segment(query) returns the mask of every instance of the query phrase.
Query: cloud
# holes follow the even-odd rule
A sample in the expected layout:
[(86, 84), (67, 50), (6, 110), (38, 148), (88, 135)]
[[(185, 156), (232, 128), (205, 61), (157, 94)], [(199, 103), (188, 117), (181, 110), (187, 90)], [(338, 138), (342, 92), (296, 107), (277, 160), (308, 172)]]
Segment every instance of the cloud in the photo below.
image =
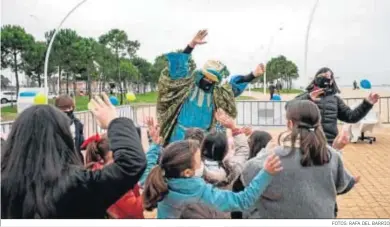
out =
[[(131, 39), (137, 39), (142, 43), (138, 55), (153, 61), (156, 56), (168, 51), (185, 47), (197, 30), (203, 28), (209, 28), (208, 44), (194, 50), (194, 57), (198, 65), (202, 65), (208, 58), (219, 59), (227, 64), (232, 73), (248, 73), (259, 61), (265, 61), (266, 51), (270, 49), (270, 56), (283, 54), (296, 63), (303, 74), (305, 32), (309, 16), (315, 0), (292, 1), (288, 0), (242, 0), (238, 1), (208, 0), (147, 0), (139, 1), (117, 0), (90, 0), (77, 10), (63, 26), (75, 29), (82, 36), (97, 37), (112, 28), (119, 28), (125, 30)], [(322, 66), (331, 67), (339, 78), (339, 84), (351, 84), (351, 80), (369, 77), (374, 84), (383, 84), (385, 76), (390, 75), (390, 65), (388, 60), (390, 33), (388, 21), (390, 21), (390, 0), (326, 0), (319, 3), (312, 26), (309, 42), (308, 75), (312, 75)], [(2, 24), (19, 24), (39, 39), (43, 39), (45, 31), (55, 28), (70, 9), (80, 1), (72, 0), (2, 0)], [(301, 75), (300, 82), (306, 83), (305, 75)], [(284, 31), (276, 32), (282, 22)], [(269, 47), (272, 35), (274, 37), (273, 44)]]

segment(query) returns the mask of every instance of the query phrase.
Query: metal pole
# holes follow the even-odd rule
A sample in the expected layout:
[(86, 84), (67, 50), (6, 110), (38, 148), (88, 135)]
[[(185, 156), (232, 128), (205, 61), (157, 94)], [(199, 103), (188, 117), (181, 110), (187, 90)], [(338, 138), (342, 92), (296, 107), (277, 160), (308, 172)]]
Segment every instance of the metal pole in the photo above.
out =
[(312, 22), (314, 18), (314, 15), (318, 5), (319, 1), (320, 0), (316, 0), (316, 1), (313, 7), (310, 15), (309, 20), (307, 27), (306, 34), (305, 45), (304, 62), (304, 76), (307, 80), (307, 84), (309, 83), (309, 79), (307, 73), (307, 66), (308, 48), (308, 44), (310, 32)]
[[(46, 97), (49, 97), (48, 96), (49, 91), (48, 84), (48, 66), (49, 58), (51, 50), (54, 40), (56, 36), (63, 24), (72, 13), (80, 6), (88, 0), (82, 0), (82, 1), (78, 3), (75, 7), (71, 9), (63, 19), (59, 25), (56, 29), (50, 41), (46, 54), (45, 58), (44, 71), (44, 79), (45, 93)], [(61, 75), (59, 75), (59, 79), (61, 79)], [(48, 102), (48, 98), (47, 98), (47, 102)]]

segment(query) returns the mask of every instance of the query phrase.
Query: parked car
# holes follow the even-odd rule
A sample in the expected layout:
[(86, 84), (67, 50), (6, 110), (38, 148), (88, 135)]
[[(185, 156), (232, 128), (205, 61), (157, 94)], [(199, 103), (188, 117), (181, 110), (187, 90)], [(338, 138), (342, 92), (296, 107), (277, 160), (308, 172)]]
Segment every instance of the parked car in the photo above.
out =
[(1, 93), (1, 104), (5, 104), (11, 102), (16, 102), (17, 98), (16, 92), (14, 91), (4, 91), (2, 92)]

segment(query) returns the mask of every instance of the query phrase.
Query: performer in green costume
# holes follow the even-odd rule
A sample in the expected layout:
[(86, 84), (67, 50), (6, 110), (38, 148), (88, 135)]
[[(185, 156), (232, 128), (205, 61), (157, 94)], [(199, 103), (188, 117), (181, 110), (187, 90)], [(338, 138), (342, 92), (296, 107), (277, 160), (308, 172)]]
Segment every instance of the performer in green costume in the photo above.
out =
[(226, 73), (226, 66), (219, 61), (211, 60), (207, 61), (202, 69), (196, 70), (192, 73), (189, 72), (189, 62), (190, 54), (195, 46), (206, 43), (204, 39), (207, 35), (207, 30), (200, 30), (182, 53), (172, 53), (166, 54), (168, 61), (168, 67), (163, 70), (160, 77), (158, 85), (157, 117), (160, 127), (161, 136), (165, 143), (183, 140), (186, 129), (193, 127), (200, 128), (207, 131), (214, 127), (216, 122), (214, 116), (215, 111), (221, 107), (226, 113), (235, 118), (237, 114), (235, 103), (235, 97), (239, 96), (250, 82), (264, 73), (264, 64), (259, 64), (254, 71), (245, 76), (241, 75), (233, 76), (227, 84), (219, 85)]

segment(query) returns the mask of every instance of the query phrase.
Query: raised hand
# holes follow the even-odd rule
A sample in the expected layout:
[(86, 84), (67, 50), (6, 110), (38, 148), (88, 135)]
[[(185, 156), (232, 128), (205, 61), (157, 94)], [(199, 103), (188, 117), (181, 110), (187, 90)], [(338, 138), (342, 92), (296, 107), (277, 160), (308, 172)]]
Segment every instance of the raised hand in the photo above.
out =
[(253, 73), (253, 74), (255, 77), (259, 77), (263, 75), (265, 71), (265, 67), (263, 63), (259, 64), (258, 64), (255, 69)]
[(380, 97), (379, 94), (375, 93), (370, 93), (368, 97), (367, 96), (367, 101), (373, 105), (377, 103)]
[(233, 129), (232, 130), (236, 128), (236, 124), (235, 120), (225, 113), (222, 109), (218, 109), (215, 115), (216, 118), (219, 123), (226, 128), (231, 129)]
[(189, 45), (192, 49), (193, 48), (197, 45), (201, 45), (206, 43), (208, 43), (204, 40), (207, 35), (208, 35), (208, 31), (206, 30), (200, 30), (195, 36), (192, 40)]
[(94, 115), (99, 126), (103, 129), (107, 129), (112, 120), (113, 120), (118, 117), (117, 112), (117, 111), (114, 106), (113, 106), (109, 100), (108, 96), (104, 93), (102, 94), (103, 100), (101, 97), (97, 96), (91, 100), (89, 104), (88, 103), (88, 107), (90, 110)]
[(155, 144), (161, 144), (162, 140), (162, 138), (160, 136), (160, 130), (159, 126), (155, 124), (154, 119), (151, 117), (145, 117), (144, 122), (148, 127), (149, 134), (152, 140)]
[(310, 92), (309, 96), (312, 101), (316, 101), (320, 100), (319, 96), (323, 94), (324, 94), (324, 90), (322, 89), (318, 89), (313, 91), (311, 92)]
[(347, 125), (345, 125), (339, 134), (335, 139), (332, 145), (332, 147), (338, 150), (342, 150), (349, 142), (350, 141), (349, 130), (349, 126)]
[(360, 178), (360, 176), (356, 176), (354, 177), (353, 177), (355, 181), (355, 184), (359, 183), (360, 181), (361, 176)]
[(270, 174), (273, 175), (275, 175), (284, 169), (283, 168), (281, 165), (281, 162), (278, 156), (275, 155), (275, 153), (271, 153), (267, 158), (265, 161), (263, 168)]

